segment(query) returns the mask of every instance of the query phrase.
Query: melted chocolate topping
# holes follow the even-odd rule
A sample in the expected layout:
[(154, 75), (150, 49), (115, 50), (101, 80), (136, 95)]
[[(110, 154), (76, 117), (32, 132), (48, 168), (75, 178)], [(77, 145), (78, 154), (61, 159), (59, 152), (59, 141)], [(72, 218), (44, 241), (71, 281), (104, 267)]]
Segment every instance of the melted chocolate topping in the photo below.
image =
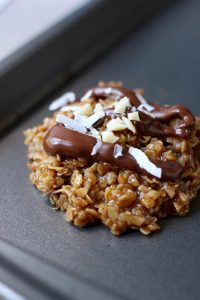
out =
[[(49, 130), (44, 140), (44, 149), (46, 153), (50, 155), (54, 155), (59, 154), (74, 158), (83, 157), (97, 161), (102, 161), (108, 163), (117, 167), (121, 169), (127, 169), (132, 170), (139, 173), (143, 175), (150, 175), (147, 171), (139, 166), (136, 160), (128, 153), (128, 149), (124, 149), (123, 156), (116, 158), (113, 156), (115, 144), (104, 143), (101, 148), (99, 152), (95, 155), (91, 156), (92, 150), (96, 143), (96, 138), (88, 135), (82, 134), (78, 132), (65, 128), (63, 125), (58, 123)], [(158, 167), (162, 168), (162, 176), (161, 180), (168, 181), (176, 181), (180, 177), (184, 170), (184, 167), (173, 161), (152, 160), (153, 163)]]
[[(152, 176), (147, 171), (139, 166), (137, 162), (128, 152), (128, 148), (123, 149), (123, 156), (116, 158), (113, 156), (115, 144), (104, 143), (99, 151), (96, 155), (91, 156), (91, 153), (96, 143), (96, 138), (91, 136), (80, 133), (66, 128), (61, 124), (57, 124), (50, 129), (44, 139), (44, 143), (43, 144), (45, 152), (49, 155), (54, 155), (59, 154), (74, 158), (83, 157), (97, 161), (102, 161), (110, 164), (122, 169), (129, 169), (144, 175)], [(168, 136), (175, 137), (188, 138), (190, 133), (194, 126), (195, 120), (194, 116), (186, 107), (179, 105), (168, 106), (168, 105), (161, 106), (157, 104), (149, 102), (150, 105), (154, 107), (153, 111), (151, 112), (152, 116), (139, 111), (140, 121), (136, 121), (137, 132), (142, 135), (162, 138)], [(103, 98), (108, 98), (116, 101), (125, 96), (127, 96), (130, 100), (131, 104), (137, 108), (141, 104), (134, 91), (119, 87), (115, 88), (107, 86), (105, 87), (97, 87), (87, 92), (89, 96), (96, 99)], [(158, 160), (151, 160), (156, 166), (162, 168), (162, 181), (175, 181), (180, 178), (185, 169), (186, 168), (174, 161), (164, 161), (156, 159)], [(104, 111), (107, 117), (116, 117), (112, 108)], [(179, 121), (175, 128), (170, 126), (170, 122), (178, 117)], [(103, 120), (98, 120), (94, 127), (98, 127)]]
[[(141, 120), (135, 123), (139, 133), (142, 133), (142, 135), (156, 137), (161, 137), (165, 136), (187, 138), (194, 126), (195, 122), (195, 118), (193, 114), (185, 107), (181, 105), (172, 105), (174, 106), (164, 105), (163, 106), (150, 102), (148, 103), (155, 109), (151, 112), (154, 118), (142, 112), (139, 112), (140, 119)], [(122, 87), (113, 88), (111, 87), (96, 87), (90, 91), (90, 97), (97, 98), (109, 98), (114, 100), (118, 100), (125, 96), (129, 98), (132, 105), (136, 107), (136, 108), (142, 104), (133, 90), (129, 90)], [(176, 118), (181, 120), (178, 125), (174, 128), (167, 124), (162, 124), (168, 122)]]

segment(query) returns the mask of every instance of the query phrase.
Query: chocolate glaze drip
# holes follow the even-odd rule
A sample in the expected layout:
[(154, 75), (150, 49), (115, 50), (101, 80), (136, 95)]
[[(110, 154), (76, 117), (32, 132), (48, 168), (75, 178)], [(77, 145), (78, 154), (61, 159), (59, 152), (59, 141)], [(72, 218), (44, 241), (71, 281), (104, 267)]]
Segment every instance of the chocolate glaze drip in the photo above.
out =
[[(48, 131), (43, 144), (45, 152), (49, 155), (54, 155), (59, 154), (74, 158), (83, 157), (97, 161), (101, 161), (106, 162), (117, 167), (121, 169), (127, 169), (132, 170), (143, 175), (151, 176), (144, 168), (140, 168), (136, 160), (128, 153), (128, 149), (124, 149), (122, 157), (115, 158), (113, 155), (114, 151), (114, 144), (104, 143), (102, 147), (99, 152), (95, 156), (91, 156), (92, 149), (96, 143), (96, 138), (65, 128), (63, 125), (58, 123)], [(184, 170), (184, 167), (177, 163), (178, 162), (170, 161), (152, 160), (153, 163), (158, 167), (162, 168), (162, 181), (176, 181), (180, 177)]]
[(96, 87), (92, 89), (87, 92), (90, 96), (92, 98), (107, 98), (112, 99), (117, 101), (121, 98), (126, 96), (127, 97), (130, 99), (131, 104), (137, 107), (141, 104), (134, 91), (132, 90), (127, 89), (123, 87), (114, 87), (106, 86), (104, 87)]
[[(154, 118), (142, 112), (139, 112), (140, 119), (141, 120), (135, 123), (139, 133), (146, 136), (159, 137), (169, 136), (174, 137), (188, 138), (191, 131), (194, 127), (195, 122), (195, 118), (193, 114), (185, 107), (181, 105), (172, 105), (174, 106), (164, 105), (163, 106), (150, 102), (148, 103), (155, 108), (151, 113), (154, 115)], [(129, 90), (123, 87), (112, 88), (114, 87), (104, 86), (106, 87), (96, 87), (88, 91), (91, 97), (98, 99), (99, 98), (109, 98), (114, 100), (118, 100), (125, 96), (129, 98), (132, 105), (137, 108), (141, 103), (133, 90)], [(171, 121), (176, 118), (180, 119), (179, 124), (174, 128), (165, 123)]]
[[(82, 134), (78, 132), (65, 128), (62, 124), (57, 124), (48, 131), (43, 144), (45, 152), (50, 155), (54, 155), (59, 154), (74, 158), (83, 157), (97, 161), (103, 161), (122, 169), (129, 169), (144, 175), (152, 176), (144, 169), (140, 168), (136, 160), (128, 153), (128, 149), (123, 149), (123, 157), (114, 158), (114, 144), (104, 143), (99, 152), (95, 155), (91, 157), (91, 153), (96, 142), (96, 138), (91, 136)], [(139, 110), (140, 121), (136, 122), (138, 134), (148, 136), (164, 138), (168, 136), (186, 138), (188, 138), (190, 133), (193, 128), (195, 123), (195, 119), (192, 113), (186, 108), (180, 105), (166, 106), (168, 105), (161, 106), (152, 102), (148, 103), (155, 108), (152, 110), (153, 117)], [(112, 87), (106, 86), (104, 87), (96, 87), (86, 93), (90, 96), (97, 99), (102, 98), (109, 98), (117, 101), (126, 95), (130, 100), (131, 104), (137, 108), (141, 104), (137, 96), (133, 90), (129, 90), (122, 87)], [(182, 174), (186, 168), (173, 161), (163, 161), (158, 159), (152, 161), (156, 166), (162, 168), (162, 181), (176, 181)], [(114, 108), (105, 110), (106, 117), (111, 118), (116, 117), (119, 115), (114, 113)], [(170, 122), (177, 117), (180, 121), (175, 128), (170, 126)], [(99, 127), (103, 123), (103, 119), (99, 119), (93, 127)]]

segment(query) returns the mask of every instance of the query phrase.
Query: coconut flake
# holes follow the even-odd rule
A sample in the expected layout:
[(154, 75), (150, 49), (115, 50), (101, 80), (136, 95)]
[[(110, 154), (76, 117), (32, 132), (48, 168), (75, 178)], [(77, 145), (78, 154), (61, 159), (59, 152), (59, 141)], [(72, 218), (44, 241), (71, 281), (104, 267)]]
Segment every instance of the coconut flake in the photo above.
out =
[(118, 144), (115, 144), (114, 150), (114, 154), (113, 154), (115, 158), (116, 158), (120, 156), (122, 156), (122, 146)]
[(92, 150), (91, 155), (94, 155), (99, 152), (102, 146), (102, 141), (99, 139), (97, 139), (97, 141)]
[(147, 102), (145, 98), (144, 100), (144, 97), (140, 94), (136, 94), (137, 97), (141, 104), (143, 104), (143, 106), (146, 110), (150, 112), (154, 110), (155, 108), (149, 104)]
[(88, 131), (87, 130), (85, 126), (75, 120), (72, 119), (66, 116), (62, 115), (57, 114), (56, 121), (60, 123), (64, 124), (65, 127), (84, 134)]
[(101, 139), (101, 137), (99, 131), (95, 129), (95, 128), (91, 126), (91, 127), (88, 128), (90, 132), (91, 135), (97, 138)]
[(155, 108), (147, 103), (143, 103), (142, 106), (143, 104), (143, 108), (145, 108), (148, 112), (152, 112)]
[(97, 122), (100, 118), (102, 118), (105, 114), (104, 112), (101, 112), (94, 114), (91, 116), (90, 117), (82, 116), (78, 114), (75, 115), (75, 119), (74, 120), (79, 123), (83, 125), (85, 127), (89, 129), (91, 129), (92, 125)]
[(151, 116), (149, 117), (155, 118), (154, 114), (146, 110), (146, 108), (145, 104), (141, 104), (137, 109), (139, 111), (145, 113), (145, 114)]
[(88, 128), (92, 126), (94, 124), (100, 119), (105, 116), (105, 114), (102, 110), (102, 112), (98, 112), (92, 115), (85, 120), (86, 127)]
[(134, 147), (130, 147), (128, 151), (130, 155), (134, 157), (140, 167), (141, 168), (145, 169), (147, 172), (156, 177), (161, 178), (162, 173), (162, 169), (157, 167), (156, 165), (151, 162), (144, 152), (139, 149)]
[(84, 96), (79, 100), (82, 101), (86, 100), (90, 98), (92, 94), (92, 90), (88, 90)]
[(137, 110), (135, 106), (132, 106), (131, 111), (132, 112), (136, 112)]
[(137, 97), (141, 104), (147, 103), (146, 99), (140, 94), (138, 93), (136, 93), (136, 97)]
[(51, 111), (53, 111), (59, 109), (59, 108), (64, 106), (65, 104), (74, 102), (76, 100), (76, 96), (75, 93), (71, 92), (68, 92), (64, 94), (60, 97), (56, 99), (50, 104), (49, 109)]
[(77, 111), (81, 108), (80, 107), (79, 105), (67, 105), (63, 107), (62, 106), (61, 111)]
[(86, 116), (78, 115), (80, 114), (75, 114), (75, 116), (74, 120), (79, 123), (83, 125), (85, 127), (87, 127), (86, 124), (87, 126), (86, 121), (87, 117)]
[(113, 90), (113, 88), (109, 87), (105, 89), (105, 93), (108, 94), (112, 94)]

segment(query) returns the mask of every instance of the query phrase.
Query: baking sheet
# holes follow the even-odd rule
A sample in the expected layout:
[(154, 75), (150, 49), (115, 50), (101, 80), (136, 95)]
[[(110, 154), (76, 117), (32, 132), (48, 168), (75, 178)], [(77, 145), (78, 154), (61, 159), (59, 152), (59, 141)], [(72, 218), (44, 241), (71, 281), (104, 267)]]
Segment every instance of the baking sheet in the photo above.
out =
[[(46, 105), (9, 134), (0, 144), (0, 188), (1, 192), (0, 201), (0, 236), (58, 266), (65, 270), (69, 270), (85, 279), (112, 290), (128, 299), (198, 299), (200, 295), (200, 272), (199, 268), (200, 256), (199, 246), (200, 242), (200, 200), (199, 196), (193, 201), (191, 212), (186, 218), (169, 218), (161, 222), (162, 230), (156, 234), (146, 237), (137, 232), (128, 233), (120, 237), (115, 237), (102, 225), (85, 229), (79, 229), (67, 223), (62, 212), (55, 212), (49, 207), (46, 199), (30, 184), (26, 167), (26, 150), (23, 144), (22, 129), (38, 124), (48, 114)], [(200, 34), (199, 25), (200, 1), (181, 1), (156, 19), (151, 21), (148, 26), (136, 32), (114, 50), (103, 57), (83, 74), (66, 87), (67, 90), (73, 90), (79, 95), (89, 87), (95, 85), (98, 80), (122, 80), (127, 87), (145, 87), (146, 95), (149, 99), (162, 103), (181, 103), (188, 106), (195, 114), (200, 115), (199, 95), (200, 89), (199, 83), (200, 73)]]
[[(44, 97), (51, 94), (68, 79), (72, 77), (79, 72), (107, 49), (121, 38), (131, 29), (133, 30), (163, 7), (173, 1), (171, 0), (152, 0), (151, 3), (147, 0), (126, 0), (126, 5), (120, 0), (98, 0), (94, 1), (88, 0), (84, 0), (88, 2), (83, 7), (78, 9), (70, 15), (60, 19), (45, 31), (41, 29), (41, 33), (12, 54), (8, 56), (0, 62), (0, 93), (1, 97), (0, 106), (0, 133), (14, 124), (27, 110), (31, 111), (33, 107), (41, 103)], [(116, 12), (113, 15), (113, 6)], [(1, 40), (1, 44), (5, 42)]]

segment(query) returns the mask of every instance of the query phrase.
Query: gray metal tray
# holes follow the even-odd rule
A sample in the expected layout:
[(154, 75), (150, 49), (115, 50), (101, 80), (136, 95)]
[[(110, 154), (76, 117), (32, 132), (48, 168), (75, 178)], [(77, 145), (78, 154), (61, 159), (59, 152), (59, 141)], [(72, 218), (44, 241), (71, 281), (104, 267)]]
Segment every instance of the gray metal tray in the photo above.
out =
[[(0, 164), (1, 168), (0, 177), (0, 236), (6, 240), (56, 266), (66, 273), (71, 272), (76, 276), (110, 291), (114, 298), (139, 299), (164, 299), (200, 299), (200, 271), (199, 267), (200, 257), (200, 197), (195, 198), (191, 206), (191, 212), (186, 218), (171, 218), (161, 221), (162, 231), (147, 237), (136, 232), (128, 233), (120, 237), (113, 236), (105, 227), (100, 225), (85, 229), (79, 229), (67, 223), (62, 212), (55, 212), (49, 207), (47, 199), (40, 194), (29, 182), (26, 166), (26, 150), (23, 144), (22, 131), (26, 128), (40, 123), (43, 117), (49, 114), (46, 105), (18, 126), (0, 143)], [(122, 80), (127, 87), (144, 87), (148, 98), (161, 103), (181, 103), (189, 106), (195, 114), (200, 115), (199, 95), (200, 91), (199, 81), (200, 75), (200, 34), (199, 25), (200, 1), (181, 1), (149, 23), (148, 27), (142, 28), (89, 68), (66, 87), (67, 90), (73, 90), (80, 95), (85, 89), (96, 84), (97, 80)]]
[(42, 100), (46, 96), (55, 92), (55, 90), (65, 82), (83, 69), (88, 64), (117, 41), (129, 31), (134, 29), (143, 23), (157, 11), (173, 0), (151, 0), (151, 4), (148, 0), (126, 0), (124, 4), (121, 0), (95, 0), (89, 2), (70, 15), (62, 18), (48, 29), (37, 36), (28, 43), (2, 61), (0, 61), (0, 93), (1, 97), (0, 106), (0, 132), (13, 123), (23, 115), (25, 111), (30, 110)]

